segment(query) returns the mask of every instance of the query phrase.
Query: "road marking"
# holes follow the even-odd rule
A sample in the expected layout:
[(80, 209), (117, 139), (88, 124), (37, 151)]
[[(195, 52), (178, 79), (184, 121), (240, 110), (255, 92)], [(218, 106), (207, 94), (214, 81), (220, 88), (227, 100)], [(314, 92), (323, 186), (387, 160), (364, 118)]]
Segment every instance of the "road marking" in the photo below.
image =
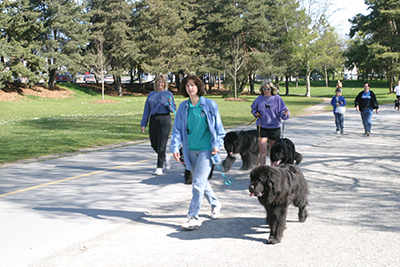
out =
[(122, 165), (117, 166), (109, 168), (102, 170), (96, 171), (89, 173), (76, 176), (67, 178), (64, 179), (51, 182), (23, 189), (12, 192), (7, 193), (0, 195), (0, 198), (3, 197), (10, 195), (28, 191), (31, 190), (55, 184), (62, 182), (68, 181), (96, 174), (104, 172), (111, 170), (120, 168), (139, 163), (146, 162), (146, 161), (155, 159), (158, 157), (154, 157), (148, 159)]

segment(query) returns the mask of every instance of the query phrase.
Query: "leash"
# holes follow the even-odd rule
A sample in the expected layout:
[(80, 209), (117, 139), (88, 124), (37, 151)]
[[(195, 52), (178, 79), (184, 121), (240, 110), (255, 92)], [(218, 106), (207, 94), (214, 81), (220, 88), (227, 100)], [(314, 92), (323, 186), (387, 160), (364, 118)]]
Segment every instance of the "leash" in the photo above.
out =
[(176, 113), (174, 105), (172, 104), (172, 100), (170, 96), (168, 94), (167, 98), (171, 101), (167, 101), (167, 106), (170, 105), (171, 105), (174, 115), (176, 116)]
[(258, 160), (256, 166), (258, 166), (260, 162), (261, 156), (261, 143), (260, 145), (261, 139), (261, 128), (262, 127), (258, 126), (259, 133), (258, 138), (259, 151), (259, 155)]
[(223, 178), (224, 183), (229, 186), (233, 185), (232, 184), (231, 180), (227, 178), (225, 174), (223, 172), (220, 166), (219, 165), (218, 163), (217, 165), (217, 158), (216, 160), (215, 155), (213, 155), (212, 158), (213, 163), (216, 165), (221, 174)]
[[(223, 178), (224, 183), (229, 186), (234, 185), (237, 189), (245, 191), (243, 190), (245, 190), (241, 184), (235, 179), (231, 177), (228, 178), (223, 172), (221, 168), (217, 162), (214, 154), (212, 157), (213, 164), (214, 163), (216, 165), (221, 174)], [(246, 193), (245, 193), (246, 195), (248, 194)]]
[(283, 139), (284, 137), (283, 138), (284, 134), (284, 128), (286, 120), (283, 120), (282, 124), (281, 139), (281, 143), (283, 143)]
[(241, 132), (255, 121), (257, 120), (257, 117), (255, 118), (243, 128), (240, 132)]

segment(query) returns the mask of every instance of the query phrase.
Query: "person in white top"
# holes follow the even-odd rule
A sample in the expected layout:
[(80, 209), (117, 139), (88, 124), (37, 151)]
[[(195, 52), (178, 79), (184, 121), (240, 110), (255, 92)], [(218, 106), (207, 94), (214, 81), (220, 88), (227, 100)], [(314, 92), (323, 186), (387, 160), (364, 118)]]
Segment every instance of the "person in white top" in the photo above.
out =
[(397, 99), (400, 100), (400, 80), (399, 80), (397, 85), (395, 86), (394, 91), (395, 92), (396, 92)]

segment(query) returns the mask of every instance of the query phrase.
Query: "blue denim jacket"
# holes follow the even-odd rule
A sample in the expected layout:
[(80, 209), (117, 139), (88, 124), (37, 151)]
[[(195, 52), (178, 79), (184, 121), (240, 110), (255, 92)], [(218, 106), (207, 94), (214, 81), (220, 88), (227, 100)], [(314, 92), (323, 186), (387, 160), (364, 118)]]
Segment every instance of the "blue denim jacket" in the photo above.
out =
[[(187, 122), (189, 103), (189, 99), (186, 101), (181, 103), (178, 109), (175, 119), (172, 131), (170, 149), (172, 153), (179, 153), (179, 149), (182, 145), (183, 150), (183, 154), (187, 170), (191, 170), (191, 165), (189, 161), (188, 152), (188, 143)], [(211, 135), (211, 141), (212, 147), (220, 148), (222, 146), (225, 133), (219, 111), (218, 107), (215, 101), (202, 97), (200, 97), (200, 105), (203, 110), (207, 116), (207, 121), (208, 125)], [(220, 162), (220, 157), (218, 153), (215, 158), (216, 158), (216, 162)]]

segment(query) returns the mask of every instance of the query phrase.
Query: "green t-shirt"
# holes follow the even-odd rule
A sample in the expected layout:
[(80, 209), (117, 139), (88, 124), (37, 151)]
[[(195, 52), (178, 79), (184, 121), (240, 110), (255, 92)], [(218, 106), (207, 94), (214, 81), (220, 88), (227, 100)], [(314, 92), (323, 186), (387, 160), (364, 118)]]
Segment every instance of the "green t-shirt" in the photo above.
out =
[(188, 138), (188, 146), (190, 151), (211, 151), (211, 134), (208, 127), (207, 118), (206, 114), (200, 106), (200, 100), (195, 107), (189, 100), (189, 105), (187, 122)]

